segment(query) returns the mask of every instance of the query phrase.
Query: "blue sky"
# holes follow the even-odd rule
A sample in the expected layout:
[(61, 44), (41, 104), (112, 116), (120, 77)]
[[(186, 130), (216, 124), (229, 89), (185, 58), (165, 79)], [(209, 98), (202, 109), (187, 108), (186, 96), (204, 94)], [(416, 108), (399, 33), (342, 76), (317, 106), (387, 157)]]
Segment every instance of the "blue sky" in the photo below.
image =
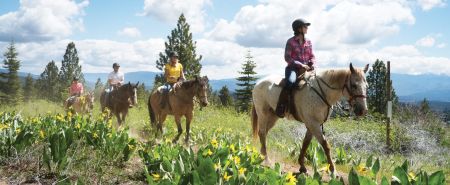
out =
[(0, 0), (0, 49), (3, 53), (11, 40), (15, 39), (22, 66), (21, 71), (40, 75), (48, 61), (55, 60), (59, 65), (68, 43), (72, 41), (76, 44), (84, 72), (110, 72), (113, 61), (121, 63), (123, 71), (157, 71), (155, 65), (159, 52), (164, 51), (164, 42), (176, 24), (179, 15), (184, 12), (197, 44), (197, 53), (203, 56), (202, 62), (202, 73), (213, 79), (236, 78), (248, 50), (257, 64), (256, 72), (263, 75), (278, 74), (282, 75), (285, 64), (283, 57), (285, 41), (292, 36), (291, 23), (296, 18), (305, 18), (312, 23), (307, 36), (312, 41), (318, 69), (345, 67), (351, 62), (358, 66), (373, 62), (378, 59), (391, 61), (392, 71), (396, 73), (415, 74), (429, 73), (433, 74), (450, 75), (450, 25), (447, 21), (450, 17), (450, 9), (446, 0), (419, 0), (415, 1), (399, 0), (384, 1), (372, 0), (352, 0), (338, 1), (316, 0), (312, 1), (278, 0), (221, 1), (217, 0), (135, 0), (131, 1), (113, 0), (73, 0)]

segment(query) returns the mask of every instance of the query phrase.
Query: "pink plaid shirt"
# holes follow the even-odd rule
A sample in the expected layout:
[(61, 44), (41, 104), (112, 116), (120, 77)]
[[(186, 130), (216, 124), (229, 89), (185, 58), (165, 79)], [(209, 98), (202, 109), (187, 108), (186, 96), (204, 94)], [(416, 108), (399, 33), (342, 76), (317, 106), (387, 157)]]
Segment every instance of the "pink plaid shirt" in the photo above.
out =
[(69, 90), (69, 93), (71, 96), (77, 94), (81, 95), (83, 92), (83, 86), (82, 84), (78, 82), (79, 83), (74, 84), (76, 83), (72, 83)]
[(293, 61), (298, 61), (304, 64), (312, 66), (315, 62), (315, 57), (312, 50), (312, 45), (310, 40), (305, 38), (305, 42), (301, 45), (300, 44), (298, 38), (294, 36), (287, 40), (286, 46), (285, 49), (285, 61), (289, 64), (287, 65), (291, 65), (295, 62)]

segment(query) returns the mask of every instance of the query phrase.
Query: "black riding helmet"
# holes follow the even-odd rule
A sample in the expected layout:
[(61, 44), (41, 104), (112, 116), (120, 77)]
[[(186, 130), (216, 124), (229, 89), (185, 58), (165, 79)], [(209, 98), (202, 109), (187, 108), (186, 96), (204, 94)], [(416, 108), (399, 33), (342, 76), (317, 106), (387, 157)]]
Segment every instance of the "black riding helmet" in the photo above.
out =
[(117, 63), (114, 63), (113, 65), (113, 69), (115, 67), (119, 67), (121, 66)]
[(73, 79), (73, 81), (78, 81), (80, 79), (78, 77), (74, 76)]
[(302, 27), (303, 26), (309, 26), (312, 24), (310, 23), (304, 19), (300, 18), (295, 20), (294, 20), (292, 24), (292, 28), (295, 34), (297, 35), (298, 33), (298, 28)]
[(178, 53), (176, 51), (172, 51), (169, 53), (169, 57), (179, 57)]

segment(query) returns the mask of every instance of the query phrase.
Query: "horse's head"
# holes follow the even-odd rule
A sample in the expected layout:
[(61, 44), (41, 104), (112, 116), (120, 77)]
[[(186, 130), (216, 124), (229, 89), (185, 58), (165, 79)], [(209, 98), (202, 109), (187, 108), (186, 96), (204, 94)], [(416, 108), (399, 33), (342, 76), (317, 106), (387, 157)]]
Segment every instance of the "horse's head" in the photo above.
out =
[(369, 65), (367, 64), (364, 69), (355, 69), (351, 63), (350, 64), (350, 71), (351, 71), (350, 75), (346, 80), (344, 88), (345, 88), (347, 93), (346, 95), (348, 98), (350, 106), (353, 108), (354, 113), (358, 116), (362, 116), (366, 114), (368, 110), (367, 105), (366, 99), (367, 95), (366, 91), (368, 86), (366, 81), (365, 74), (368, 70)]
[(137, 103), (137, 90), (139, 83), (138, 81), (136, 84), (133, 84), (130, 82), (127, 84), (123, 86), (126, 86), (126, 96), (131, 100), (131, 104), (133, 105), (137, 105), (138, 101)]
[(200, 100), (200, 105), (203, 106), (203, 107), (208, 105), (207, 93), (208, 93), (208, 80), (207, 76), (200, 77), (196, 76), (195, 78), (196, 90), (195, 96)]

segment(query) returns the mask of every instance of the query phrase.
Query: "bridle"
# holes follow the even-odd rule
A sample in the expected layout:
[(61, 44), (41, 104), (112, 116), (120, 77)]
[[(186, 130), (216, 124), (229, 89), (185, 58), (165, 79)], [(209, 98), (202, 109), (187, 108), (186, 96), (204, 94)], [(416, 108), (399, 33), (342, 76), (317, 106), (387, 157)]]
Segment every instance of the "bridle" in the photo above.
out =
[(367, 98), (367, 96), (363, 94), (354, 94), (350, 89), (348, 86), (347, 80), (347, 78), (351, 86), (351, 77), (348, 77), (352, 75), (351, 74), (346, 77), (346, 79), (345, 84), (342, 91), (345, 89), (347, 90), (347, 92), (349, 95), (350, 96), (348, 102), (350, 105), (351, 106), (352, 106), (352, 102), (357, 98)]

